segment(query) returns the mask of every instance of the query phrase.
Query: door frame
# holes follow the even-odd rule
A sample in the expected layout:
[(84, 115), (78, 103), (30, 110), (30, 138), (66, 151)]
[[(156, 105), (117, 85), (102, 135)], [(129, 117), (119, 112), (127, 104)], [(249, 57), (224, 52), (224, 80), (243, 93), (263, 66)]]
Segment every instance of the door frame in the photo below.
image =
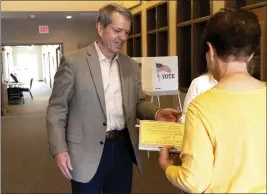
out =
[(62, 54), (64, 54), (64, 46), (63, 42), (59, 42), (47, 43), (26, 43), (28, 42), (20, 43), (10, 43), (6, 42), (8, 43), (1, 43), (1, 47), (8, 46), (29, 46), (34, 45), (38, 46), (51, 45), (59, 45), (60, 49)]

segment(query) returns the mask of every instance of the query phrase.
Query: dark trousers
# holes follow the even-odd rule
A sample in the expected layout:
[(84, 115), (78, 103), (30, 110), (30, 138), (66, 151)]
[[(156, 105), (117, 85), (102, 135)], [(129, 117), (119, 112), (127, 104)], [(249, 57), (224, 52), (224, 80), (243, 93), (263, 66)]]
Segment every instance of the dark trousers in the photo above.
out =
[(97, 194), (106, 193), (112, 193), (116, 194), (121, 193), (126, 194), (131, 193), (133, 168), (131, 154), (127, 146), (122, 139), (116, 139), (114, 140), (107, 140), (105, 141), (103, 153), (100, 162), (99, 166), (95, 175), (90, 182), (86, 183), (80, 183), (73, 180), (71, 181), (72, 185), (72, 194)]

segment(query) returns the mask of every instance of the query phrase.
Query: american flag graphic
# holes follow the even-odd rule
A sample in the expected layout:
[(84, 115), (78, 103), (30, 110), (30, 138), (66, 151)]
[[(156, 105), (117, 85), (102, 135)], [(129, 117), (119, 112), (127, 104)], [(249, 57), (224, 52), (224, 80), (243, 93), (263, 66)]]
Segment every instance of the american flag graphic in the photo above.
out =
[(171, 69), (167, 66), (159, 63), (156, 63), (157, 72), (164, 72), (171, 73)]
[(160, 63), (156, 63), (157, 76), (160, 82), (160, 77), (159, 72), (164, 72), (171, 73), (171, 69), (167, 66)]

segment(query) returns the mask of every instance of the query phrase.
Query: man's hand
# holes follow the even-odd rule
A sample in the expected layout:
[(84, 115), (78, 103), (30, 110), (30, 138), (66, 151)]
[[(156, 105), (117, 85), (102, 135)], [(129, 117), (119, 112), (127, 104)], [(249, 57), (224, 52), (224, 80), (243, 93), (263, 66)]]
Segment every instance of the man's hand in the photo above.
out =
[(179, 114), (182, 114), (182, 112), (180, 112), (174, 109), (170, 108), (165, 108), (167, 109), (163, 109), (159, 111), (156, 115), (156, 120), (158, 121), (162, 121), (177, 122), (177, 118)]
[(72, 177), (69, 170), (72, 170), (73, 169), (71, 164), (70, 157), (68, 152), (61, 152), (63, 153), (59, 153), (55, 155), (55, 159), (57, 163), (58, 167), (59, 167), (62, 173), (67, 179), (71, 180), (72, 178)]

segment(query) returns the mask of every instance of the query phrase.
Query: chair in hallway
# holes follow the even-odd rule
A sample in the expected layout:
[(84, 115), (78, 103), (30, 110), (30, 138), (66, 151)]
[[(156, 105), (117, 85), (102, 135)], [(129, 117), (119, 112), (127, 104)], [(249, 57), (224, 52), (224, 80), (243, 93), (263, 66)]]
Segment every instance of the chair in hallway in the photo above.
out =
[(33, 80), (33, 78), (31, 78), (30, 82), (30, 86), (26, 88), (23, 88), (22, 86), (21, 91), (24, 92), (29, 92), (30, 95), (33, 100), (33, 97), (31, 91)]
[(8, 99), (10, 100), (17, 99), (21, 100), (22, 98), (23, 102), (24, 105), (24, 98), (21, 88), (17, 87), (12, 87), (7, 89), (8, 91)]

